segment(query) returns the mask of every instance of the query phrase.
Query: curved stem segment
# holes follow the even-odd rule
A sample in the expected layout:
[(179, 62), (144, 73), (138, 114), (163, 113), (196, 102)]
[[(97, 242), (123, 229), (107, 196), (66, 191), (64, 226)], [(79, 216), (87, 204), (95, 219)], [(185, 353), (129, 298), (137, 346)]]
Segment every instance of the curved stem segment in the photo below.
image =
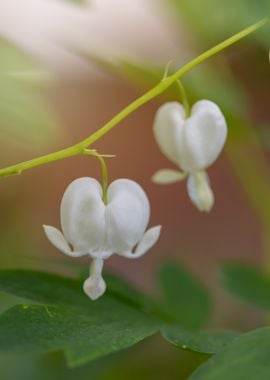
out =
[(84, 154), (86, 154), (97, 157), (101, 165), (102, 175), (102, 184), (103, 194), (102, 199), (105, 204), (107, 204), (107, 197), (108, 179), (108, 172), (105, 160), (104, 160), (103, 156), (98, 153), (94, 150), (86, 149), (83, 150)]
[(165, 78), (153, 88), (138, 98), (126, 107), (115, 116), (111, 120), (98, 130), (88, 137), (80, 142), (68, 148), (27, 161), (4, 168), (0, 170), (0, 177), (11, 176), (9, 175), (19, 174), (28, 169), (36, 167), (44, 164), (80, 154), (84, 154), (84, 150), (90, 146), (113, 128), (126, 117), (143, 105), (162, 93), (185, 74), (197, 66), (204, 61), (218, 53), (257, 30), (266, 24), (268, 20), (264, 19), (229, 38), (200, 55), (188, 63), (171, 75)]
[(176, 80), (178, 81), (176, 82), (180, 93), (182, 102), (185, 110), (186, 117), (187, 119), (190, 115), (190, 107), (186, 91), (181, 81), (180, 80)]

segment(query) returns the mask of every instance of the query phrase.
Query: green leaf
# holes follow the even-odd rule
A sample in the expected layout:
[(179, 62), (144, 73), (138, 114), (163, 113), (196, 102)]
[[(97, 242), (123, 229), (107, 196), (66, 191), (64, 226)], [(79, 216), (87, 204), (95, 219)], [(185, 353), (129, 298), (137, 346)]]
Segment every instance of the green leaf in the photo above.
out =
[(222, 282), (225, 288), (238, 297), (252, 305), (264, 310), (270, 310), (270, 277), (265, 275), (262, 271), (253, 267), (246, 265), (233, 263), (224, 265), (221, 269), (222, 278)]
[(240, 334), (234, 331), (226, 330), (201, 331), (195, 332), (186, 330), (181, 327), (177, 325), (172, 325), (170, 326), (165, 326), (161, 331), (163, 336), (167, 341), (180, 348), (186, 350), (208, 354), (215, 354), (220, 351), (226, 346), (232, 343), (233, 339)]
[(159, 328), (161, 323), (155, 318), (109, 295), (105, 295), (100, 300), (92, 302), (83, 294), (81, 281), (60, 277), (56, 275), (46, 273), (26, 271), (0, 271), (0, 289), (7, 292), (39, 303), (39, 305), (22, 305), (16, 306), (3, 313), (0, 318), (0, 351), (8, 353), (22, 352), (33, 353), (64, 350), (69, 365), (73, 366), (80, 365), (89, 361), (131, 346), (156, 332)]
[(161, 267), (159, 275), (160, 284), (162, 292), (162, 298), (161, 300), (163, 308), (172, 319), (183, 327), (193, 329), (199, 328), (205, 324), (208, 320), (212, 305), (210, 296), (206, 288), (184, 268), (177, 263), (167, 263)]
[(21, 51), (16, 47), (6, 41), (0, 39), (0, 54), (1, 58), (0, 63), (0, 129), (2, 136), (11, 139), (25, 143), (31, 142), (31, 146), (43, 146), (50, 138), (55, 137), (58, 127), (55, 116), (50, 108), (46, 105), (45, 98), (42, 97), (40, 84), (45, 82), (47, 75), (44, 70), (33, 60), (26, 54)]
[(264, 327), (244, 334), (239, 337), (234, 339), (231, 344), (217, 354), (196, 370), (190, 378), (190, 380), (240, 380), (249, 379), (270, 380), (270, 367), (269, 363), (270, 351), (270, 327)]
[(104, 278), (107, 285), (107, 294), (112, 296), (138, 309), (150, 314), (159, 315), (164, 315), (163, 311), (159, 307), (157, 301), (152, 297), (138, 290), (133, 287), (126, 281), (121, 278), (110, 272), (104, 272)]

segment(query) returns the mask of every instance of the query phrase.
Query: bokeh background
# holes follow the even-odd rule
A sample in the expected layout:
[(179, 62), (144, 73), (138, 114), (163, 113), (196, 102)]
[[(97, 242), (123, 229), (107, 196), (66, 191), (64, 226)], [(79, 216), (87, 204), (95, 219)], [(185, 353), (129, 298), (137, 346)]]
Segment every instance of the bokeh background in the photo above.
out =
[[(91, 134), (129, 103), (160, 80), (166, 64), (171, 60), (170, 71), (176, 69), (201, 52), (270, 13), (269, 1), (255, 2), (251, 0), (228, 1), (210, 0), (136, 0), (60, 1), (46, 0), (0, 0), (0, 158), (2, 167), (68, 146)], [(201, 98), (207, 98), (217, 102), (226, 115), (229, 128), (229, 137), (225, 150), (209, 172), (216, 199), (215, 207), (210, 214), (200, 214), (189, 201), (184, 183), (167, 186), (154, 185), (149, 178), (160, 168), (173, 167), (159, 151), (153, 138), (152, 129), (153, 117), (159, 105), (170, 99), (178, 100), (179, 96), (174, 88), (139, 109), (93, 146), (100, 152), (117, 155), (108, 160), (110, 181), (120, 177), (134, 179), (142, 184), (150, 199), (152, 207), (151, 224), (163, 224), (162, 235), (158, 244), (141, 260), (131, 261), (115, 257), (106, 263), (107, 267), (141, 288), (156, 293), (155, 273), (162, 262), (173, 259), (183, 263), (209, 287), (215, 300), (215, 310), (210, 326), (237, 328), (244, 331), (259, 326), (263, 318), (257, 312), (234, 300), (223, 291), (218, 280), (218, 268), (221, 262), (233, 260), (247, 262), (270, 269), (270, 188), (268, 159), (270, 144), (269, 119), (269, 27), (245, 39), (185, 76), (183, 80), (191, 102)], [(101, 177), (98, 161), (90, 157), (75, 157), (27, 171), (20, 176), (1, 179), (0, 186), (1, 229), (0, 246), (0, 268), (33, 268), (74, 275), (88, 264), (82, 260), (76, 262), (65, 257), (50, 245), (43, 234), (42, 223), (59, 226), (59, 204), (66, 186), (74, 179), (81, 176)], [(157, 337), (126, 351), (77, 369), (67, 369), (62, 354), (57, 353), (35, 358), (1, 357), (1, 380), (16, 379), (68, 379), (76, 376), (80, 379), (145, 379), (185, 379), (203, 358), (198, 355), (183, 353), (166, 345)], [(0, 309), (4, 310), (17, 300), (0, 293)]]

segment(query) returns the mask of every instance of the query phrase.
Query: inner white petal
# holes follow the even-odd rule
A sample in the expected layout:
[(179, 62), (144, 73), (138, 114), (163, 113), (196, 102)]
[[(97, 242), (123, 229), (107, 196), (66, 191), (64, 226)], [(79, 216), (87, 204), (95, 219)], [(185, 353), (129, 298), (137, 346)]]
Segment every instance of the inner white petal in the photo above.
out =
[(186, 120), (179, 142), (179, 165), (185, 172), (193, 172), (205, 169), (215, 161), (223, 148), (227, 134), (227, 126), (223, 115), (218, 106), (213, 102), (205, 100), (201, 100), (192, 106), (191, 116)]
[(99, 250), (104, 243), (105, 237), (105, 206), (102, 200), (102, 190), (100, 185), (94, 178), (79, 178), (71, 183), (64, 194), (61, 205), (61, 221), (63, 232), (69, 243), (73, 245), (75, 250), (91, 252)]
[(109, 250), (113, 251), (117, 253), (122, 251), (131, 250), (133, 246), (137, 244), (141, 239), (149, 221), (150, 211), (149, 201), (144, 191), (136, 182), (125, 179), (121, 179), (113, 182), (108, 189), (108, 203), (106, 207), (106, 240), (105, 247)]

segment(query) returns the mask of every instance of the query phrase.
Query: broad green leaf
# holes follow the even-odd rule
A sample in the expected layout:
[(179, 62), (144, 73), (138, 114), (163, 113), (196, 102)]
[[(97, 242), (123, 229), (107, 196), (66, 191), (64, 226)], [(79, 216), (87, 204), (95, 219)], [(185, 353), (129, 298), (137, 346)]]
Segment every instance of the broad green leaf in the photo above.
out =
[(90, 362), (85, 365), (73, 368), (67, 367), (65, 358), (63, 352), (59, 351), (60, 352), (53, 352), (48, 354), (27, 355), (28, 354), (22, 355), (21, 353), (15, 354), (0, 354), (1, 380), (72, 380), (76, 379), (81, 380), (89, 380), (89, 373), (91, 373), (91, 379), (100, 380), (103, 373), (113, 367), (116, 355), (108, 356), (96, 361)]
[(189, 379), (192, 380), (240, 380), (249, 379), (270, 380), (270, 367), (269, 363), (270, 351), (270, 327), (258, 329), (242, 335), (239, 337), (234, 339), (226, 348), (215, 355), (198, 369), (193, 374)]
[(239, 334), (234, 331), (226, 330), (200, 331), (196, 331), (196, 332), (183, 329), (183, 328), (177, 325), (165, 326), (161, 331), (163, 337), (168, 341), (174, 345), (185, 350), (193, 351), (208, 354), (215, 354), (221, 350), (226, 346), (232, 343), (233, 339)]
[(265, 275), (262, 271), (253, 267), (243, 264), (233, 264), (235, 263), (225, 265), (221, 268), (222, 282), (225, 288), (235, 295), (248, 303), (264, 310), (270, 310), (270, 277)]
[(1, 271), (0, 276), (0, 289), (9, 293), (37, 302), (39, 305), (22, 305), (16, 306), (3, 313), (0, 318), (0, 351), (7, 352), (26, 352), (31, 353), (55, 351), (62, 349), (66, 355), (69, 365), (74, 366), (79, 365), (130, 346), (155, 333), (160, 328), (160, 322), (155, 318), (109, 295), (105, 295), (100, 300), (92, 302), (83, 294), (81, 281), (61, 277), (46, 273), (26, 271)]
[[(85, 278), (79, 280), (75, 280), (70, 278), (66, 278), (47, 273), (28, 270), (5, 270), (0, 272), (0, 289), (17, 296), (37, 302), (56, 304), (62, 306), (68, 305), (73, 308), (83, 308), (87, 306), (96, 304), (95, 302), (91, 302), (84, 294), (82, 290), (82, 285)], [(155, 304), (155, 300), (139, 291), (122, 279), (111, 273), (105, 272), (104, 277), (107, 284), (107, 289), (106, 294), (112, 296), (109, 298), (115, 298), (138, 309), (142, 309), (150, 311)], [(51, 288), (55, 288), (54, 292), (49, 291)], [(58, 284), (61, 279), (61, 288)], [(23, 282), (23, 287), (20, 286)], [(45, 285), (47, 282), (47, 288)]]
[(163, 308), (172, 319), (183, 327), (193, 329), (199, 328), (205, 324), (208, 321), (212, 306), (211, 299), (207, 290), (201, 282), (199, 281), (184, 268), (177, 263), (167, 263), (160, 268), (159, 278), (162, 295), (161, 301)]
[(150, 314), (158, 315), (160, 317), (164, 316), (165, 319), (166, 317), (164, 313), (159, 306), (157, 301), (152, 297), (138, 290), (133, 287), (123, 279), (110, 272), (105, 272), (104, 276), (107, 286), (107, 294), (111, 295), (119, 300), (121, 300), (125, 303), (135, 307), (135, 308)]
[(46, 104), (45, 97), (41, 95), (41, 89), (40, 84), (45, 82), (46, 78), (45, 71), (26, 54), (22, 52), (12, 44), (0, 39), (0, 129), (2, 137), (16, 140), (22, 143), (27, 143), (31, 142), (31, 146), (36, 145), (40, 147), (56, 134), (58, 128), (55, 116), (50, 108)]
[(60, 350), (64, 350), (69, 365), (74, 366), (80, 365), (113, 352), (129, 347), (155, 332), (156, 328), (152, 321), (135, 310), (116, 303), (112, 307), (107, 309), (107, 318), (97, 310), (84, 314), (57, 307), (42, 305), (23, 305), (15, 306), (4, 313), (0, 317), (0, 351), (7, 353), (25, 353), (34, 354)]

